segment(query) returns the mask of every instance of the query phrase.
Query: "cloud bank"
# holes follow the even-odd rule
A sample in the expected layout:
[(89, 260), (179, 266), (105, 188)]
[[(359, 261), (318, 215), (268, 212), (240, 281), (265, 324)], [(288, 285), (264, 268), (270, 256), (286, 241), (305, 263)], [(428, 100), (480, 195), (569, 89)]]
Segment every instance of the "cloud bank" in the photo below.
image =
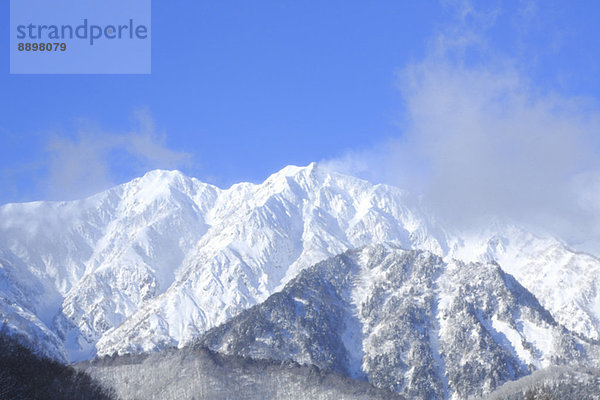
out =
[(405, 106), (401, 134), (371, 149), (349, 151), (340, 157), (324, 162), (332, 169), (361, 176), (371, 180), (393, 184), (422, 195), (426, 203), (448, 224), (462, 229), (480, 225), (495, 217), (513, 219), (554, 232), (572, 245), (586, 250), (600, 239), (600, 109), (594, 100), (565, 96), (548, 89), (535, 86), (521, 67), (519, 58), (504, 56), (490, 48), (485, 32), (495, 24), (499, 9), (477, 10), (465, 1), (456, 8), (456, 24), (446, 29), (432, 41), (428, 55), (422, 60), (402, 68), (398, 79)]

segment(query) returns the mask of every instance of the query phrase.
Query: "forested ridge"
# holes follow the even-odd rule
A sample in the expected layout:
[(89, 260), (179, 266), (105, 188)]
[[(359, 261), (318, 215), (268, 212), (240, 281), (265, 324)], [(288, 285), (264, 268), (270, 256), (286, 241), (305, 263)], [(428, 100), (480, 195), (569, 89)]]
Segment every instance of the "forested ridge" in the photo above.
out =
[(0, 334), (0, 399), (5, 400), (88, 400), (117, 400), (112, 390), (105, 388), (95, 381), (86, 373), (47, 358), (39, 356), (19, 343), (18, 339)]

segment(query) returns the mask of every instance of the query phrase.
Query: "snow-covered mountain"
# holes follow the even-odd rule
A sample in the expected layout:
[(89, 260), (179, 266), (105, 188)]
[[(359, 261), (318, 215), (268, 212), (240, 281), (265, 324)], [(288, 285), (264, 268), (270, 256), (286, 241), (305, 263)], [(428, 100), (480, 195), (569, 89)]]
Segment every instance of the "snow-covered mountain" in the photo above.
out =
[(400, 393), (411, 399), (465, 398), (486, 393), (505, 382), (515, 380), (537, 369), (596, 358), (596, 350), (556, 323), (549, 312), (540, 305), (537, 299), (495, 263), (465, 264), (458, 261), (444, 262), (442, 258), (425, 251), (400, 249), (392, 245), (375, 244), (358, 250), (349, 251), (304, 270), (281, 291), (272, 295), (265, 301), (206, 333), (199, 344), (220, 352), (261, 359), (292, 360), (356, 377), (365, 376), (373, 385)]
[(0, 313), (2, 328), (37, 346), (39, 350), (63, 360), (80, 360), (99, 354), (136, 352), (189, 344), (205, 331), (225, 322), (280, 290), (304, 268), (350, 249), (385, 241), (407, 249), (421, 249), (446, 258), (485, 262), (495, 260), (537, 298), (557, 322), (588, 338), (600, 339), (600, 262), (590, 255), (575, 253), (556, 238), (536, 236), (514, 225), (496, 223), (473, 234), (444, 230), (416, 199), (394, 187), (379, 185), (328, 171), (313, 163), (306, 167), (286, 167), (261, 184), (239, 183), (224, 191), (177, 172), (156, 171), (86, 199), (76, 201), (11, 204), (0, 207)]
[[(95, 343), (106, 331), (120, 324), (146, 301), (168, 288), (175, 279), (175, 273), (185, 256), (209, 229), (202, 216), (215, 200), (218, 190), (175, 172), (154, 171), (141, 178), (81, 201), (63, 202), (41, 202), (6, 205), (0, 208), (0, 261), (4, 278), (0, 282), (4, 309), (2, 315), (6, 329), (19, 331), (32, 338), (47, 334), (59, 358), (77, 359), (86, 358), (95, 353)], [(24, 318), (31, 320), (34, 324), (23, 323)]]

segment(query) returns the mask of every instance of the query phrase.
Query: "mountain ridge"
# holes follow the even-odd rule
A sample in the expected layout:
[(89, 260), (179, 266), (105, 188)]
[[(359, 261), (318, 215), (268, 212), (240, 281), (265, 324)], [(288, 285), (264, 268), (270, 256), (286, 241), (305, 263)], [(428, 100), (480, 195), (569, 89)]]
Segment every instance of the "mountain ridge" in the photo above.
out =
[[(398, 392), (408, 398), (444, 398), (461, 399), (487, 393), (503, 383), (527, 375), (532, 371), (573, 361), (596, 360), (598, 351), (559, 325), (537, 299), (495, 263), (465, 264), (459, 261), (448, 262), (427, 251), (402, 249), (392, 244), (372, 244), (359, 249), (350, 250), (305, 269), (281, 291), (203, 335), (198, 344), (223, 353), (262, 359), (292, 360), (356, 377), (364, 376), (375, 386)], [(366, 285), (356, 284), (366, 277)]]
[[(326, 170), (315, 162), (305, 167), (288, 166), (259, 184), (240, 183), (223, 190), (176, 171), (154, 171), (86, 199), (67, 202), (38, 202), (0, 206), (0, 290), (4, 326), (29, 338), (47, 353), (61, 360), (77, 361), (104, 354), (149, 351), (171, 346), (186, 346), (208, 329), (223, 323), (244, 310), (267, 299), (309, 266), (345, 251), (373, 243), (390, 242), (407, 249), (424, 249), (442, 257), (473, 261), (496, 261), (533, 293), (561, 324), (589, 339), (599, 339), (600, 294), (594, 288), (600, 276), (600, 261), (584, 253), (576, 253), (554, 237), (538, 237), (521, 227), (504, 224), (471, 235), (444, 228), (412, 195), (392, 186), (379, 185)], [(552, 296), (556, 282), (563, 282), (563, 297)]]

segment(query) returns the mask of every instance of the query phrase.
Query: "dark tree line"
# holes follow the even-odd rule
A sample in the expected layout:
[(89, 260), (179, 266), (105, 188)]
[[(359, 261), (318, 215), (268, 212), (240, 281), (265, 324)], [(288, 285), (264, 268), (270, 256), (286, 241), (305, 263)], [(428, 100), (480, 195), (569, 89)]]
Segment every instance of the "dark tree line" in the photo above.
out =
[(60, 363), (37, 355), (13, 338), (0, 334), (0, 400), (34, 400), (38, 399), (51, 400), (55, 399), (66, 400), (112, 400), (116, 398), (111, 391), (104, 388), (94, 381), (85, 373)]

